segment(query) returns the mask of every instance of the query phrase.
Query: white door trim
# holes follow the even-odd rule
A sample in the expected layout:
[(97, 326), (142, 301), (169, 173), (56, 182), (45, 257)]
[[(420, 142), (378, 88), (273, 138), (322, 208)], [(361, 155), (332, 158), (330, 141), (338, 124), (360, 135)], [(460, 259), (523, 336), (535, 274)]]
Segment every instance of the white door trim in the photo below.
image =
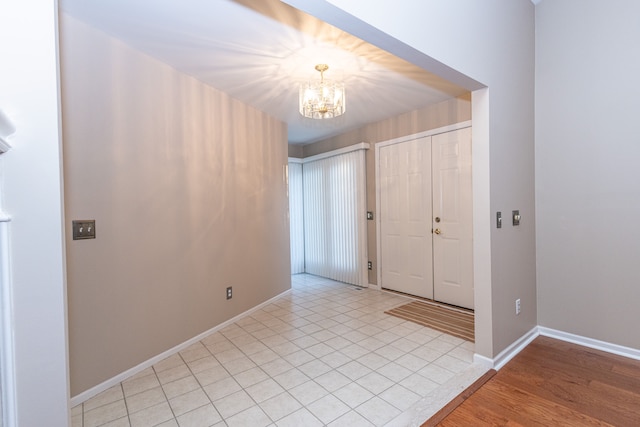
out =
[(375, 144), (375, 176), (376, 212), (375, 218), (376, 236), (376, 259), (378, 264), (376, 269), (377, 285), (370, 285), (371, 288), (381, 290), (382, 273), (380, 268), (381, 250), (381, 226), (379, 213), (381, 209), (380, 200), (380, 182), (379, 165), (380, 149), (386, 146), (405, 142), (420, 138), (427, 137), (465, 128), (471, 127), (472, 123), (470, 120), (414, 134), (396, 138)]

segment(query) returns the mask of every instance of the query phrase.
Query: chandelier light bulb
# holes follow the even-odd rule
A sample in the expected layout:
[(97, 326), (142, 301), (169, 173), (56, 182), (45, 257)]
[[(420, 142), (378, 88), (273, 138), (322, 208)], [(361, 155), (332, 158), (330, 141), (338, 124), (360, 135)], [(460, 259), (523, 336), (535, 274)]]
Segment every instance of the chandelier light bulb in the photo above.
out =
[(299, 93), (299, 111), (302, 116), (312, 119), (328, 119), (337, 117), (345, 113), (345, 95), (344, 84), (340, 82), (335, 82), (324, 79), (324, 74), (330, 67), (326, 64), (319, 64), (314, 67), (320, 74), (320, 81), (310, 81), (300, 86)]

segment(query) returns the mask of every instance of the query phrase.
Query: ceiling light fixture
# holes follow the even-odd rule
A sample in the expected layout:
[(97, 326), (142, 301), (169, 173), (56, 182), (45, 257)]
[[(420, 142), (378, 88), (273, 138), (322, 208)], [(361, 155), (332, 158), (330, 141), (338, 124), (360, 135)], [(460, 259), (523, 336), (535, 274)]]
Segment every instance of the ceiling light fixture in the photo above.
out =
[(314, 67), (320, 74), (320, 81), (310, 82), (300, 85), (299, 96), (299, 111), (302, 116), (313, 119), (328, 119), (337, 117), (341, 115), (345, 112), (345, 95), (344, 84), (340, 82), (334, 82), (324, 79), (324, 74), (330, 67), (326, 64), (319, 64)]

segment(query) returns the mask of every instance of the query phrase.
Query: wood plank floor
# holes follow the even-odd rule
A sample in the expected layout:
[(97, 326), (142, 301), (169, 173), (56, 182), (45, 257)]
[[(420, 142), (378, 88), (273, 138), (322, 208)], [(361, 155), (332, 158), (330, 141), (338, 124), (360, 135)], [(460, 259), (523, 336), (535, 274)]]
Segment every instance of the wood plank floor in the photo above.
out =
[(444, 426), (640, 426), (640, 361), (614, 355), (546, 337), (538, 337), (521, 352), (437, 425)]

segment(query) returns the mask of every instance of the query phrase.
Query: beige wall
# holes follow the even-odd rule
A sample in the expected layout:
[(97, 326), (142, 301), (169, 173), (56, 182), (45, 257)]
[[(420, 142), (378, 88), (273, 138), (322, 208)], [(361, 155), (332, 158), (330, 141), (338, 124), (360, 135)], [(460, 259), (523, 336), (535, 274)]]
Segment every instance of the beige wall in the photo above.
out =
[[(286, 191), (282, 170), (287, 161), (286, 125), (219, 92), (65, 15), (61, 16), (61, 48), (65, 194), (71, 385), (72, 397), (219, 324), (290, 288), (289, 243)], [(72, 219), (96, 219), (96, 240), (71, 241)], [(225, 300), (225, 287), (233, 285), (233, 300)]]
[(540, 325), (640, 350), (640, 309), (640, 270), (638, 263), (640, 252), (640, 168), (640, 140), (637, 125), (640, 108), (639, 99), (640, 53), (637, 42), (640, 38), (640, 2), (635, 0), (593, 1), (567, 0), (561, 2), (543, 1), (536, 8), (536, 174), (538, 313)]
[[(375, 213), (376, 207), (375, 168), (375, 144), (397, 138), (465, 121), (471, 120), (471, 101), (470, 94), (385, 120), (377, 122), (338, 136), (303, 146), (303, 157), (308, 157), (362, 142), (372, 143), (371, 148), (366, 154), (367, 182), (367, 210)], [(369, 271), (369, 283), (377, 284), (376, 232), (375, 221), (368, 221), (367, 227), (368, 249), (368, 258), (372, 261), (373, 270)]]

